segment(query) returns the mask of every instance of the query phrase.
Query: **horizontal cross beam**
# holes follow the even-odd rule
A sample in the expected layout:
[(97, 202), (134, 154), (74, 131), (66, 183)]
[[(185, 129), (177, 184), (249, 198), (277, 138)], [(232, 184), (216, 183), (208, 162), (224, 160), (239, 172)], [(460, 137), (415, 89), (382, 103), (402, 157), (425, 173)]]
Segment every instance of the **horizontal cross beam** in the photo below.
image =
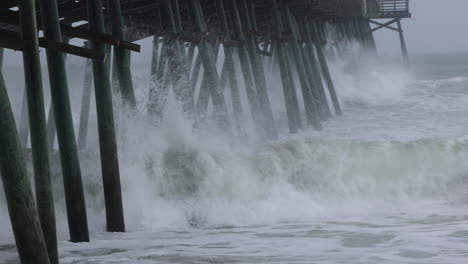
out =
[[(106, 53), (98, 51), (97, 50), (84, 48), (68, 44), (54, 41), (43, 38), (39, 38), (39, 46), (43, 48), (55, 50), (65, 53), (95, 60), (103, 61)], [(30, 41), (23, 41), (19, 32), (2, 29), (0, 29), (0, 47), (19, 51), (23, 51), (34, 44)]]
[(380, 27), (380, 28), (376, 29), (377, 30), (381, 28), (388, 28), (389, 29), (399, 32), (399, 30), (397, 28), (390, 26), (392, 24), (398, 21), (396, 20), (398, 19), (394, 19), (386, 23), (382, 23), (369, 19), (368, 21), (371, 23), (376, 25)]
[(386, 28), (399, 32), (399, 30), (395, 28), (390, 26), (391, 24), (395, 23), (400, 19), (396, 18), (395, 18), (383, 24), (369, 19), (368, 21), (371, 23), (375, 24), (379, 25), (378, 26), (363, 34), (362, 36), (364, 37), (382, 28)]
[[(83, 28), (88, 27), (88, 24), (85, 24), (78, 27), (74, 27), (63, 23), (60, 23), (62, 35), (67, 37), (70, 39), (74, 38), (78, 38), (105, 44), (111, 45), (116, 47), (125, 49), (137, 52), (141, 52), (141, 47), (137, 44), (119, 39), (109, 34), (99, 34)], [(2, 14), (0, 14), (0, 21), (5, 23), (17, 26), (19, 25), (19, 13), (16, 11), (7, 10), (9, 11), (2, 11)], [(42, 30), (42, 24), (41, 26), (39, 22), (38, 27)]]

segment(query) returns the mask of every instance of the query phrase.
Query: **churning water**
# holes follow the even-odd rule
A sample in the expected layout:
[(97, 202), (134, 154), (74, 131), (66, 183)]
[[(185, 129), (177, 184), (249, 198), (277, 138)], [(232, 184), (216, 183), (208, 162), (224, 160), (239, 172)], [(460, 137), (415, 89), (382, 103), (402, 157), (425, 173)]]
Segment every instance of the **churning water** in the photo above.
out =
[[(105, 234), (104, 211), (97, 144), (90, 143), (91, 148), (81, 155), (92, 243), (68, 244), (63, 192), (58, 167), (54, 166), (61, 262), (66, 263), (354, 263), (465, 263), (468, 256), (468, 90), (468, 57), (459, 55), (415, 56), (411, 74), (399, 68), (368, 62), (359, 71), (347, 62), (333, 62), (332, 69), (338, 93), (344, 107), (344, 115), (325, 122), (323, 132), (307, 130), (296, 136), (283, 136), (280, 141), (261, 144), (253, 142), (240, 144), (210, 127), (195, 130), (172, 108), (161, 128), (156, 128), (143, 116), (128, 116), (119, 112), (119, 152), (127, 227), (129, 232), (122, 234)], [(0, 263), (18, 263), (3, 195), (0, 195)], [(136, 78), (140, 102), (144, 102), (147, 80)], [(275, 107), (282, 104), (279, 90), (271, 80), (272, 100)], [(146, 69), (133, 71), (137, 77), (148, 74)]]

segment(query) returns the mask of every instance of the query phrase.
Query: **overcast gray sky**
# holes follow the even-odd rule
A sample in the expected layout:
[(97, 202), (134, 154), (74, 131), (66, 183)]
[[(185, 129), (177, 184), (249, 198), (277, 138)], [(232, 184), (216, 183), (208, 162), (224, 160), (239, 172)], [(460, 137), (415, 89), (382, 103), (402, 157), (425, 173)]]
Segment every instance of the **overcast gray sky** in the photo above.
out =
[[(410, 0), (410, 7), (413, 18), (403, 20), (403, 27), (405, 31), (408, 47), (410, 53), (431, 52), (468, 52), (468, 0)], [(376, 33), (379, 49), (382, 53), (393, 53), (399, 50), (399, 44), (398, 33), (390, 30), (385, 29)]]

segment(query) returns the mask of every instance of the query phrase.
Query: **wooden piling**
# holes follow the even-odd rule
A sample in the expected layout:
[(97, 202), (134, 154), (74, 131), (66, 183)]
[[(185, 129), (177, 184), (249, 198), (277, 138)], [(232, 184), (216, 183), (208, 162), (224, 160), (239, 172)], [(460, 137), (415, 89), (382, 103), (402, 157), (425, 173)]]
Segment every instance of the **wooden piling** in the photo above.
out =
[(83, 86), (81, 105), (80, 115), (80, 119), (78, 137), (78, 142), (77, 144), (79, 149), (85, 149), (87, 142), (87, 137), (89, 128), (88, 127), (89, 119), (90, 105), (92, 90), (92, 61), (88, 58), (85, 63), (84, 79)]
[(3, 69), (3, 60), (4, 52), (3, 48), (0, 48), (0, 71), (4, 70)]
[[(204, 69), (203, 73), (200, 87), (197, 100), (196, 103), (196, 109), (198, 118), (197, 122), (199, 123), (204, 121), (206, 119), (209, 102), (211, 89), (210, 86), (210, 80), (209, 73)], [(214, 55), (214, 61), (217, 61), (219, 56), (220, 43), (216, 41), (211, 41), (213, 42), (212, 46)], [(221, 85), (221, 82), (218, 84)]]
[(56, 133), (56, 131), (55, 118), (53, 114), (53, 104), (51, 99), (49, 106), (49, 109), (47, 117), (47, 136), (49, 148), (52, 152), (55, 141)]
[(306, 17), (303, 26), (303, 33), (305, 37), (306, 47), (304, 52), (307, 56), (306, 57), (306, 61), (308, 61), (309, 67), (316, 84), (316, 87), (319, 93), (322, 110), (322, 119), (326, 120), (331, 117), (331, 112), (330, 108), (323, 83), (320, 67), (318, 64), (316, 55), (315, 55), (313, 39), (311, 34), (310, 27), (308, 21), (308, 17)]
[[(246, 0), (241, 0), (237, 2), (240, 4), (240, 21), (237, 22), (242, 25), (241, 27), (245, 33), (245, 43), (249, 57), (256, 88), (260, 109), (263, 114), (263, 121), (266, 134), (265, 135), (268, 140), (273, 140), (278, 138), (278, 132), (276, 128), (266, 84), (266, 78), (262, 62), (258, 51), (258, 47), (255, 32), (255, 22), (249, 17), (249, 9)], [(237, 6), (237, 3), (233, 2)]]
[(307, 119), (309, 123), (317, 130), (321, 130), (322, 128), (320, 121), (320, 117), (318, 97), (314, 98), (312, 84), (307, 74), (303, 55), (300, 47), (298, 41), (298, 37), (295, 31), (294, 27), (293, 22), (287, 11), (287, 8), (285, 4), (281, 4), (280, 8), (283, 12), (285, 24), (293, 38), (289, 41), (293, 55), (292, 59), (296, 65), (296, 69), (299, 75), (306, 113)]
[(150, 71), (150, 77), (156, 76), (159, 64), (159, 55), (160, 55), (159, 51), (159, 47), (161, 43), (160, 37), (158, 36), (153, 36), (152, 47), (152, 53)]
[[(169, 89), (168, 85), (171, 81), (173, 87), (176, 100), (182, 102), (183, 111), (189, 118), (193, 114), (195, 109), (193, 97), (193, 91), (190, 86), (189, 74), (189, 70), (187, 66), (187, 60), (183, 43), (173, 38), (175, 35), (181, 32), (181, 23), (179, 13), (179, 9), (178, 4), (171, 0), (163, 0), (161, 3), (161, 16), (163, 27), (168, 33), (164, 38), (163, 43), (163, 49), (161, 52), (160, 66), (164, 65), (163, 60), (167, 60), (167, 80), (154, 87), (150, 92), (150, 102), (151, 112), (160, 112), (164, 109)], [(156, 83), (162, 81), (163, 74), (160, 72), (155, 75), (159, 78)], [(164, 70), (158, 68), (158, 72)], [(156, 98), (156, 96), (160, 97), (164, 98)]]
[(188, 43), (187, 60), (187, 64), (186, 69), (189, 76), (189, 81), (192, 76), (191, 75), (192, 66), (195, 54), (195, 51), (196, 45), (192, 43)]
[(363, 28), (363, 33), (370, 32), (367, 38), (368, 38), (369, 43), (371, 52), (374, 54), (372, 55), (377, 55), (378, 53), (376, 44), (373, 32), (371, 32), (371, 30), (370, 23), (368, 22), (369, 21), (364, 19), (362, 20)]
[(293, 92), (295, 89), (292, 75), (290, 73), (289, 64), (287, 52), (287, 48), (285, 46), (285, 36), (283, 35), (284, 27), (281, 18), (276, 0), (273, 0), (273, 7), (272, 12), (274, 24), (275, 32), (275, 47), (277, 47), (278, 55), (278, 60), (280, 71), (285, 102), (289, 131), (294, 134), (299, 132), (298, 131), (301, 126), (299, 107), (295, 107), (295, 102), (293, 98), (295, 95)]
[[(243, 116), (243, 112), (240, 95), (238, 84), (237, 77), (236, 69), (234, 63), (234, 48), (224, 45), (225, 65), (228, 77), (231, 94), (232, 103), (236, 125), (239, 137), (245, 139), (246, 134), (245, 133), (244, 123)], [(227, 21), (226, 12), (224, 4), (224, 0), (218, 0), (218, 6), (219, 10), (218, 14), (221, 20), (222, 24), (222, 29), (225, 33), (224, 41), (231, 41), (231, 33), (230, 33)]]
[[(170, 76), (176, 99), (182, 103), (182, 107), (184, 112), (187, 117), (192, 118), (195, 110), (194, 94), (190, 86), (190, 68), (188, 65), (188, 59), (183, 41), (175, 39), (169, 50), (173, 55), (169, 56)], [(170, 31), (178, 34), (183, 31), (179, 5), (178, 0), (171, 0), (168, 11), (172, 10), (173, 14), (173, 21), (171, 20)]]
[(168, 55), (168, 50), (170, 43), (166, 36), (162, 41), (161, 51), (158, 62), (158, 66), (156, 72), (156, 74), (151, 76), (151, 78), (148, 101), (148, 114), (154, 118), (157, 123), (163, 120), (163, 116), (164, 110), (169, 92), (170, 86), (170, 79), (168, 75), (169, 62)]
[(58, 263), (58, 254), (56, 230), (54, 202), (50, 174), (49, 154), (47, 140), (47, 131), (46, 126), (41, 66), (39, 55), (37, 28), (37, 23), (35, 13), (35, 2), (32, 0), (23, 0), (19, 2), (21, 37), (23, 41), (30, 43), (28, 47), (23, 50), (23, 59), (26, 91), (28, 104), (28, 113), (29, 119), (35, 183), (36, 198), (39, 218), (48, 252), (50, 263)]
[[(47, 136), (49, 148), (52, 151), (55, 144), (56, 132), (55, 116), (53, 114), (53, 106), (52, 99), (49, 105), (49, 109), (47, 117)], [(64, 43), (68, 43), (68, 38), (65, 38), (67, 39), (63, 39)], [(66, 54), (67, 53), (63, 54), (64, 59), (66, 62)]]
[(402, 27), (401, 23), (401, 19), (397, 19), (397, 23), (399, 35), (401, 47), (403, 57), (405, 65), (405, 66), (409, 67), (410, 66), (408, 54), (406, 43)]
[[(262, 111), (260, 105), (259, 96), (256, 90), (254, 85), (252, 68), (251, 67), (249, 55), (247, 51), (246, 45), (242, 43), (237, 50), (240, 66), (243, 76), (244, 81), (244, 85), (246, 90), (249, 107), (257, 132), (261, 135), (265, 135), (268, 128), (265, 124), (263, 114), (264, 111)], [(240, 17), (239, 11), (237, 5), (236, 0), (228, 0), (228, 9), (230, 12), (230, 14), (233, 32), (233, 38), (241, 42), (245, 42), (245, 36)]]
[(194, 60), (195, 60), (192, 72), (191, 73), (191, 88), (194, 93), (197, 84), (202, 66), (202, 63), (199, 51), (199, 49)]
[(21, 109), (20, 113), (19, 132), (19, 136), (22, 148), (26, 148), (28, 143), (29, 130), (28, 103), (26, 90), (25, 86), (22, 98)]
[[(49, 70), (49, 75), (56, 127), (61, 159), (62, 171), (64, 182), (70, 238), (71, 242), (85, 242), (89, 241), (88, 227), (85, 202), (81, 172), (77, 150), (73, 125), (65, 66), (64, 59), (62, 53), (55, 50), (49, 49), (46, 51)], [(60, 27), (56, 0), (40, 0), (42, 23), (45, 37), (50, 40), (62, 42), (61, 30)]]
[[(114, 125), (112, 94), (109, 77), (109, 71), (105, 63), (101, 61), (92, 61), (93, 69), (95, 93), (98, 124), (99, 140), (102, 174), (106, 212), (107, 232), (124, 232), (125, 228), (122, 199), (116, 137)], [(97, 33), (104, 33), (105, 29), (104, 24), (104, 17), (102, 9), (102, 0), (96, 0), (94, 1), (88, 1), (89, 28)], [(129, 82), (120, 76), (119, 81), (121, 84), (121, 89), (122, 93), (126, 92), (125, 98), (131, 103), (128, 90), (124, 91), (130, 87), (122, 88), (127, 85), (121, 81)], [(105, 52), (105, 48), (103, 44), (98, 42), (91, 42), (91, 48)], [(120, 59), (116, 56), (119, 73), (125, 72), (124, 68), (129, 66), (122, 67), (119, 63), (126, 63), (125, 57)]]
[[(323, 89), (323, 85), (320, 80), (317, 72), (317, 68), (315, 68), (315, 61), (310, 60), (315, 58), (311, 55), (304, 44), (300, 44), (299, 46), (301, 54), (303, 58), (306, 72), (311, 86), (312, 93), (317, 105), (321, 121), (326, 121), (330, 116), (330, 112), (328, 107), (328, 103)], [(296, 20), (293, 16), (288, 8), (286, 11), (288, 15), (291, 19), (297, 36), (298, 41), (307, 42), (303, 35), (302, 36), (298, 26)]]
[[(135, 109), (136, 103), (131, 72), (130, 63), (130, 55), (128, 51), (119, 47), (114, 47), (114, 56), (115, 64), (117, 72), (118, 83), (120, 88), (122, 98), (125, 103), (132, 108)], [(108, 0), (109, 16), (109, 20), (111, 24), (112, 34), (116, 37), (121, 40), (125, 40), (124, 27), (120, 0)], [(101, 31), (105, 33), (105, 30)]]
[[(370, 40), (371, 42), (372, 48), (377, 56), (378, 52), (377, 47), (375, 40), (374, 33), (372, 32), (370, 36)], [(366, 24), (366, 30), (371, 30), (370, 23), (366, 21), (365, 26)]]
[(336, 92), (334, 85), (325, 56), (323, 52), (321, 43), (322, 41), (320, 37), (318, 32), (319, 32), (317, 23), (311, 23), (312, 36), (314, 37), (315, 46), (317, 55), (323, 76), (327, 85), (330, 97), (332, 101), (336, 116), (337, 115), (342, 115), (342, 111)]
[(0, 174), (2, 178), (5, 196), (18, 252), (22, 264), (48, 264), (50, 263), (47, 249), (32, 191), (28, 175), (24, 158), (24, 153), (21, 146), (10, 102), (7, 93), (2, 73), (0, 70), (0, 116), (0, 146)]
[[(216, 68), (216, 64), (215, 55), (213, 51), (212, 47), (206, 39), (202, 39), (199, 45), (199, 50), (204, 70), (208, 77), (211, 96), (215, 110), (215, 116), (219, 123), (221, 128), (225, 129), (229, 129), (229, 123), (226, 104), (225, 99), (220, 86), (220, 79)], [(201, 5), (199, 0), (190, 0), (190, 6), (193, 12), (193, 16), (195, 24), (197, 28), (201, 32), (207, 32), (207, 27), (205, 23), (204, 16), (202, 10)]]

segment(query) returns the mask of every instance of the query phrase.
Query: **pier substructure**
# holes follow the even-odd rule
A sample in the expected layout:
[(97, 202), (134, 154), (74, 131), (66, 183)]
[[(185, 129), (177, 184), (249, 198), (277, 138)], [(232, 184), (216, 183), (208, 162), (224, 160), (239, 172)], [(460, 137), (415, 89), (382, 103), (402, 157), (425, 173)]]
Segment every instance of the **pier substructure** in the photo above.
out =
[(26, 165), (15, 122), (11, 106), (6, 89), (2, 72), (0, 70), (0, 113), (2, 117), (0, 120), (0, 143), (2, 147), (0, 149), (0, 173), (2, 180), (5, 195), (18, 253), (22, 264), (50, 264), (48, 253), (37, 210), (28, 174), (26, 169)]
[[(42, 75), (39, 54), (36, 17), (35, 14), (35, 1), (31, 0), (24, 0), (19, 2), (21, 33), (21, 40), (31, 43), (29, 47), (25, 48), (23, 52), (23, 58), (25, 81), (25, 87), (28, 104), (28, 112), (30, 128), (30, 133), (32, 150), (36, 197), (36, 201), (39, 214), (39, 218), (45, 241), (48, 250), (48, 254), (51, 263), (58, 263), (58, 254), (56, 230), (54, 202), (50, 174), (49, 152), (48, 149), (43, 90), (42, 83)], [(39, 2), (43, 6), (45, 0)]]
[[(93, 60), (92, 64), (94, 79), (95, 94), (98, 124), (99, 140), (102, 174), (106, 212), (107, 232), (124, 232), (125, 230), (121, 189), (120, 176), (117, 148), (116, 135), (114, 125), (112, 94), (110, 82), (109, 70), (105, 62)], [(105, 29), (104, 24), (104, 16), (102, 10), (102, 0), (95, 0), (93, 1), (88, 1), (89, 22), (90, 30), (94, 30), (98, 33), (103, 33)], [(127, 80), (121, 76), (119, 79), (122, 94), (127, 93), (123, 96), (132, 105), (131, 95), (133, 91), (128, 91), (129, 87), (122, 88), (122, 86), (128, 85)], [(90, 42), (93, 49), (105, 52), (105, 46), (100, 43), (94, 42)], [(123, 69), (119, 69), (119, 75), (122, 74)], [(125, 59), (117, 64), (126, 63)]]

